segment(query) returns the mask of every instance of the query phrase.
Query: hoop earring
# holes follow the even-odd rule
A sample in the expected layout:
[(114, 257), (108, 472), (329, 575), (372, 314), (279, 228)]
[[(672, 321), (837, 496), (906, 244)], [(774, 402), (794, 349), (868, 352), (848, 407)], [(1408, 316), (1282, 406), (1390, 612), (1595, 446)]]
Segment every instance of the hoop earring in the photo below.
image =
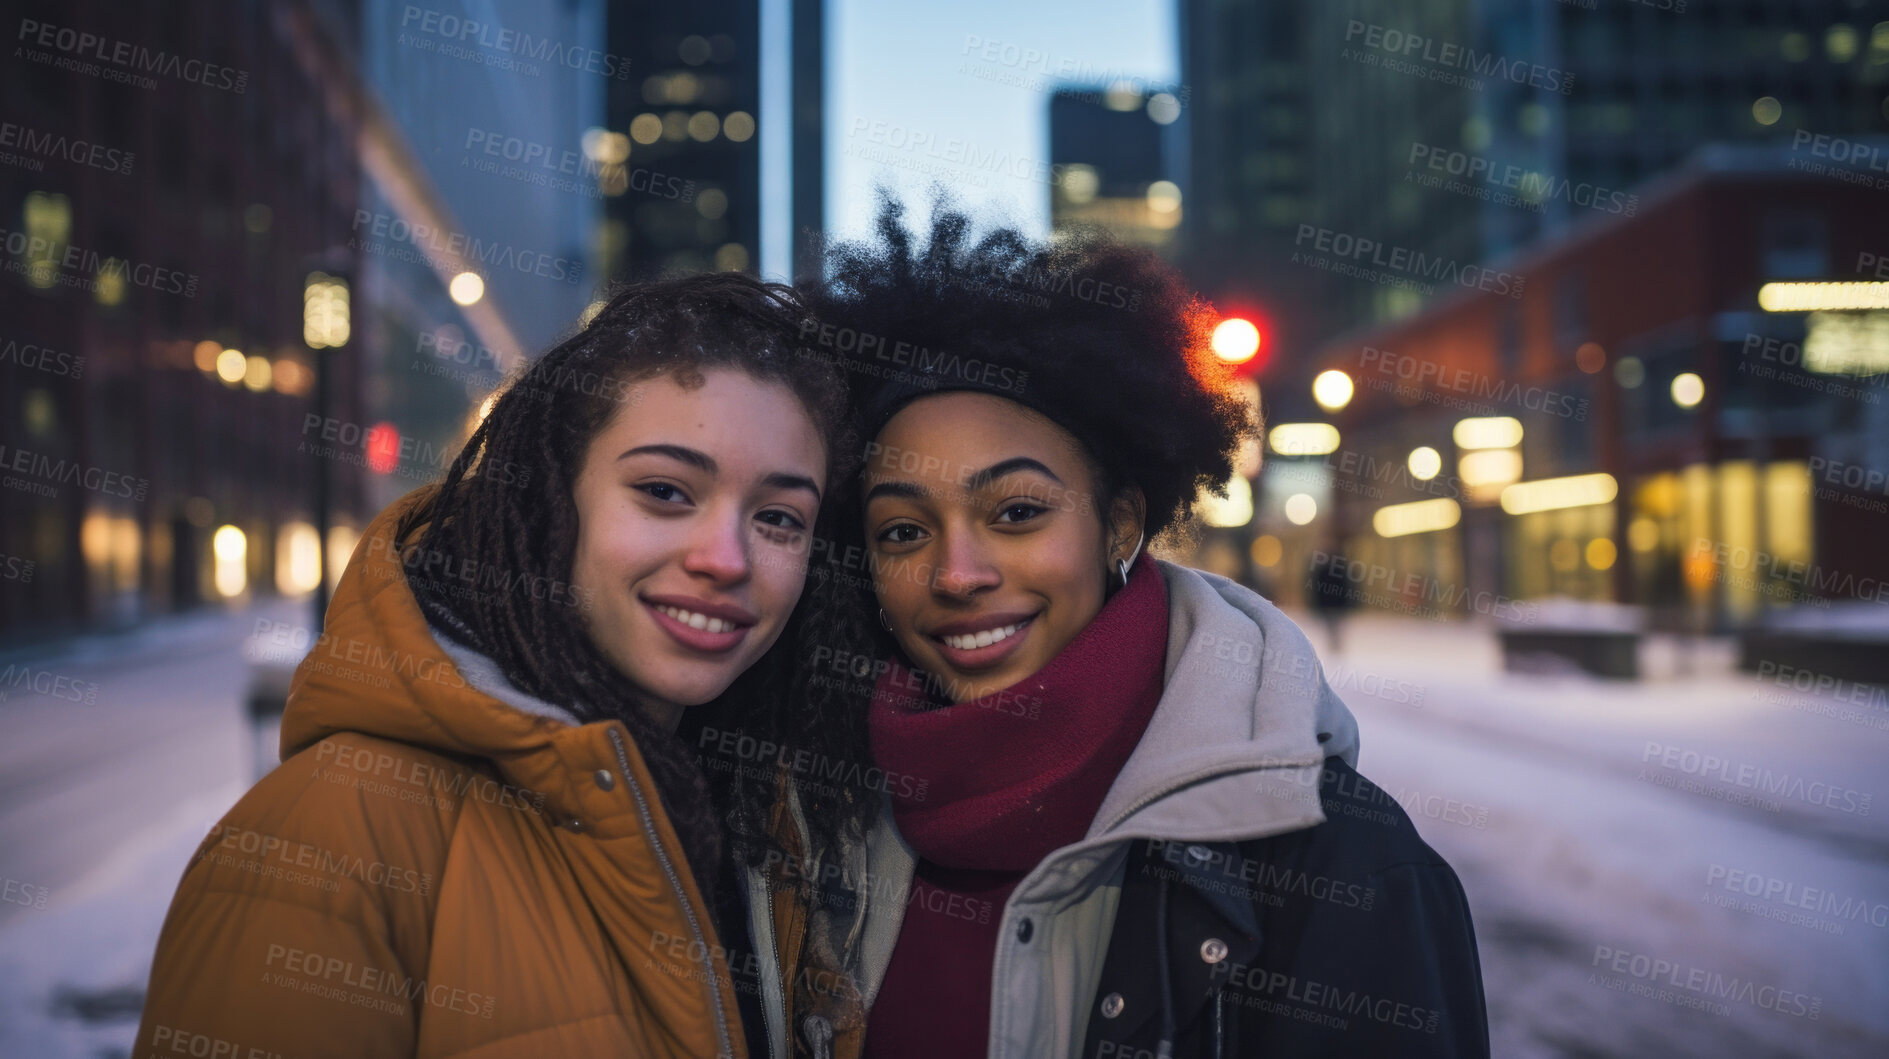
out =
[(884, 608), (878, 609), (878, 619), (885, 631), (891, 632), (892, 628)]
[(1122, 586), (1126, 587), (1129, 580), (1129, 571), (1133, 561), (1138, 557), (1142, 544), (1145, 539), (1145, 532), (1138, 537), (1136, 547), (1126, 559), (1117, 559), (1117, 564), (1122, 580)]

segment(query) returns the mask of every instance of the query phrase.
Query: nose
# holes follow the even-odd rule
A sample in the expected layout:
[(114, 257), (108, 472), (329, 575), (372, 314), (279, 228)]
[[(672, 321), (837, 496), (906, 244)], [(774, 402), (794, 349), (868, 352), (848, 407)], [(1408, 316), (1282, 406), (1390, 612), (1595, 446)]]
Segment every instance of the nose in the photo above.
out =
[(682, 564), (684, 570), (690, 574), (706, 578), (717, 584), (732, 584), (746, 580), (752, 574), (752, 558), (746, 520), (739, 511), (729, 510), (698, 519), (688, 541)]
[(977, 533), (959, 532), (947, 535), (942, 543), (941, 560), (933, 579), (932, 588), (935, 594), (960, 599), (967, 599), (979, 592), (997, 586), (1003, 580)]

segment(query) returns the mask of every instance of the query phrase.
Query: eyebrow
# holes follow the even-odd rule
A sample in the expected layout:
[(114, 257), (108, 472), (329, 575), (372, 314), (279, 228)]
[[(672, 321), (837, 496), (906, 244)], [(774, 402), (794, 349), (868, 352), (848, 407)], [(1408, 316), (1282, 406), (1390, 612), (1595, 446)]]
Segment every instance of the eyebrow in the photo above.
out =
[[(970, 489), (980, 489), (994, 481), (1020, 471), (1035, 471), (1062, 485), (1066, 483), (1047, 466), (1034, 458), (1018, 456), (1003, 460), (970, 476), (967, 484)], [(931, 494), (926, 487), (918, 483), (907, 481), (888, 481), (874, 485), (865, 496), (868, 502), (881, 497), (888, 497), (918, 500), (926, 498)]]
[[(708, 454), (686, 446), (666, 443), (658, 443), (634, 447), (619, 455), (618, 460), (637, 455), (652, 455), (663, 456), (697, 468), (713, 476), (719, 473), (719, 464)], [(776, 489), (799, 489), (811, 493), (816, 503), (821, 500), (822, 494), (816, 482), (808, 476), (778, 471), (768, 474), (762, 481), (763, 486)]]
[(800, 489), (811, 493), (816, 504), (822, 500), (821, 492), (815, 481), (807, 476), (782, 472), (772, 472), (764, 478), (762, 484), (767, 487), (777, 489)]
[(643, 454), (664, 456), (695, 467), (712, 475), (719, 473), (719, 466), (715, 460), (707, 454), (698, 450), (675, 444), (659, 443), (634, 447), (620, 454), (618, 460)]

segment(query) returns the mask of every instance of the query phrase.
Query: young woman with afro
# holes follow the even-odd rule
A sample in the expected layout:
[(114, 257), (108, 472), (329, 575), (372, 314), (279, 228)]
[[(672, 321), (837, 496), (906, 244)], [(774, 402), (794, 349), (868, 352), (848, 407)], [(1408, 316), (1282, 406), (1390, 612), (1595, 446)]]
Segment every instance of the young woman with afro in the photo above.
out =
[(828, 277), (802, 295), (818, 322), (812, 341), (852, 368), (866, 457), (831, 556), (864, 554), (879, 634), (867, 723), (873, 764), (886, 776), (886, 811), (868, 837), (870, 875), (853, 910), (851, 971), (860, 1002), (843, 1021), (802, 1009), (804, 990), (776, 999), (767, 1014), (771, 1053), (855, 1056), (1486, 1056), (1486, 1015), (1471, 916), (1455, 872), (1422, 839), (1397, 802), (1358, 773), (1359, 731), (1300, 630), (1267, 600), (1233, 581), (1149, 557), (1148, 540), (1181, 525), (1198, 490), (1227, 480), (1237, 448), (1259, 428), (1205, 353), (1209, 313), (1154, 257), (1088, 237), (1041, 247), (1008, 229), (973, 238), (969, 217), (940, 204), (921, 241), (889, 200), (879, 213), (876, 240), (831, 251)]

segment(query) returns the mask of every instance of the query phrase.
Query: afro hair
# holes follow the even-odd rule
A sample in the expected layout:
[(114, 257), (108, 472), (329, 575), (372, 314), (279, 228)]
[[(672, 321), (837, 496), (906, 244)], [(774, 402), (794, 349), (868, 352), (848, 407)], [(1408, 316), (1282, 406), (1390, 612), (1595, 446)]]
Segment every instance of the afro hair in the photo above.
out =
[(934, 200), (928, 237), (921, 248), (903, 222), (904, 206), (882, 191), (873, 241), (838, 244), (827, 251), (827, 278), (801, 287), (811, 319), (801, 325), (810, 351), (850, 369), (852, 402), (868, 442), (904, 402), (925, 393), (968, 389), (1007, 397), (1047, 417), (1079, 440), (1095, 464), (1104, 498), (1137, 486), (1144, 496), (1150, 537), (1181, 527), (1200, 488), (1222, 493), (1241, 443), (1259, 432), (1253, 411), (1208, 346), (1214, 313), (1157, 257), (1086, 231), (1042, 246), (1011, 228), (998, 228), (973, 241), (971, 218), (942, 197)]

